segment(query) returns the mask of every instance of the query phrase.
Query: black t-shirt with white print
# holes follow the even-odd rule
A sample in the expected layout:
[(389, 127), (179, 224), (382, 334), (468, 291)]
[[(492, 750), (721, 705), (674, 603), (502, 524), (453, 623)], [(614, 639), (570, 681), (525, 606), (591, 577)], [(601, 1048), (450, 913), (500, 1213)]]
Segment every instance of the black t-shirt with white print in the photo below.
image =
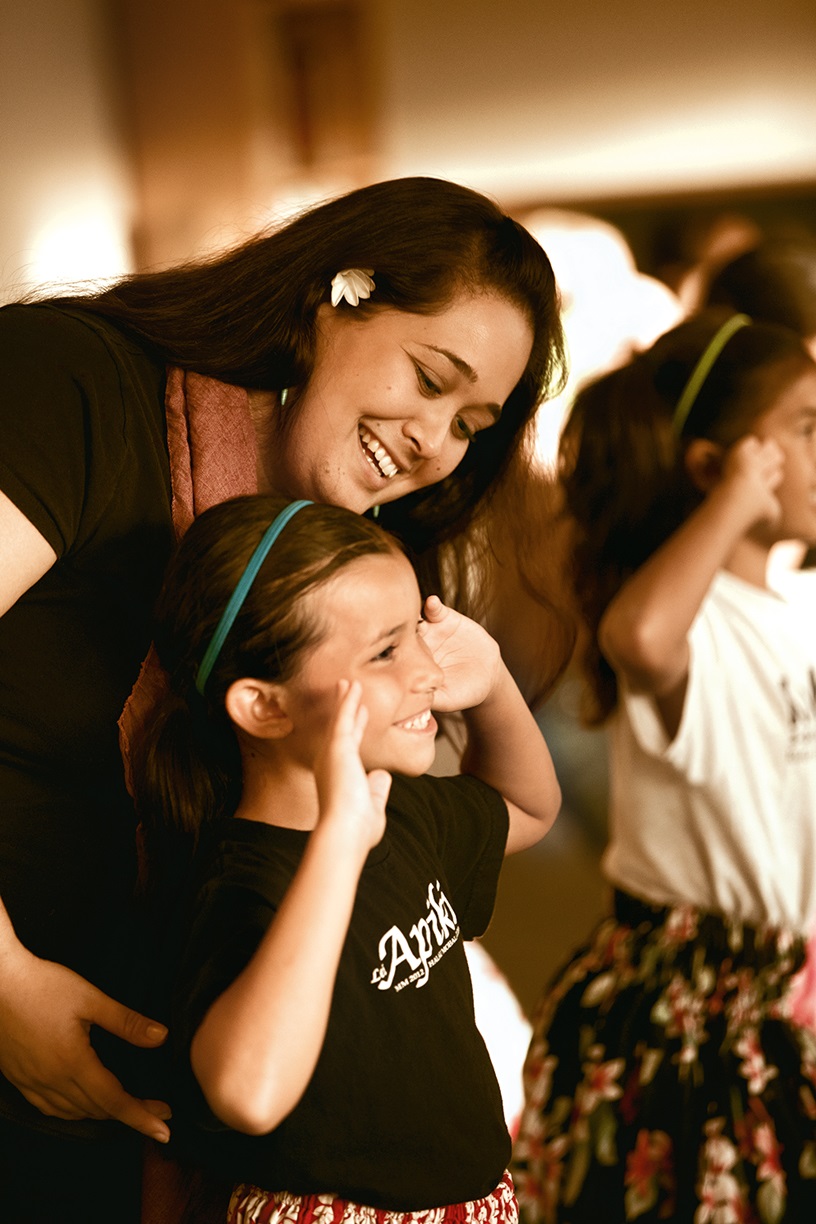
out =
[(271, 1191), (333, 1194), (375, 1207), (407, 1212), (486, 1196), (501, 1179), (510, 1151), (499, 1088), (485, 1045), (475, 1025), (471, 982), (462, 941), (482, 934), (490, 919), (508, 831), (507, 805), (495, 791), (471, 777), (406, 779), (396, 776), (390, 793), (386, 833), (364, 866), (334, 991), (327, 1036), (313, 1076), (297, 1108), (269, 1135), (254, 1138), (226, 1129), (209, 1113), (188, 1067), (189, 1042), (207, 1008), (247, 964), (279, 905), (303, 853), (309, 834), (234, 818), (220, 824), (202, 857), (201, 883), (193, 900), (191, 925), (178, 978), (173, 1030), (179, 1045), (179, 1090), (174, 1101), (174, 1134), (182, 1147), (236, 1182), (249, 1182)]

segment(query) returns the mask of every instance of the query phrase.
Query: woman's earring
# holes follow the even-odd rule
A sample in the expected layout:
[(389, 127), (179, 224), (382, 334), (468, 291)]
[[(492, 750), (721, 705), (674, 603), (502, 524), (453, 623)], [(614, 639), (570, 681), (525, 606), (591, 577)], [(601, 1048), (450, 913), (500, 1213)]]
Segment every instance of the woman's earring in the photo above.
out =
[(380, 504), (375, 504), (372, 509), (372, 516), (374, 520), (378, 519), (380, 511)]
[(289, 392), (289, 388), (283, 388), (279, 393), (279, 403), (281, 408), (285, 407), (288, 398)]

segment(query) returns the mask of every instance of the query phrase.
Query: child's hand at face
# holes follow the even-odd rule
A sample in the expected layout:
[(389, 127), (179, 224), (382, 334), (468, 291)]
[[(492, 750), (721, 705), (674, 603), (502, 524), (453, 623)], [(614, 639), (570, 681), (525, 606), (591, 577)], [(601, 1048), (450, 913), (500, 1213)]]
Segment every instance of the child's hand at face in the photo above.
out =
[(379, 768), (367, 774), (362, 763), (359, 751), (368, 716), (367, 711), (361, 700), (361, 684), (343, 680), (339, 682), (337, 703), (326, 740), (315, 762), (314, 769), (318, 792), (321, 821), (334, 819), (346, 822), (351, 833), (358, 833), (365, 848), (370, 849), (382, 839), (386, 822), (385, 807), (391, 784), (391, 774)]
[(442, 670), (444, 678), (442, 685), (437, 688), (433, 700), (433, 708), (441, 712), (452, 712), (472, 708), (481, 704), (494, 688), (502, 667), (501, 657), (498, 645), (482, 626), (443, 604), (437, 596), (429, 596), (425, 603), (422, 636), (436, 663)]
[(781, 508), (775, 492), (784, 477), (784, 452), (775, 439), (747, 435), (734, 444), (726, 453), (723, 464), (722, 481), (731, 485), (736, 496), (743, 498), (747, 507), (753, 512), (752, 523), (764, 522), (772, 524), (779, 520)]

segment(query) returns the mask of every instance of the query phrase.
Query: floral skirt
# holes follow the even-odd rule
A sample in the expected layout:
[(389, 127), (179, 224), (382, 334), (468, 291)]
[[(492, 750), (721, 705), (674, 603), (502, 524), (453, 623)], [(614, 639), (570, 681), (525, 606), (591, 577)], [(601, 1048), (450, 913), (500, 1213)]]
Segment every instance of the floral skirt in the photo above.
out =
[(618, 891), (614, 916), (598, 925), (589, 944), (559, 974), (539, 1005), (525, 1068), (525, 1104), (511, 1166), (523, 1224), (622, 1224), (626, 1221), (676, 1221), (685, 1224), (801, 1224), (816, 1220), (816, 1034), (789, 1019), (785, 998), (791, 978), (804, 962), (804, 941), (785, 931), (747, 927), (686, 906), (656, 909)]
[(499, 1184), (491, 1194), (482, 1199), (419, 1211), (399, 1212), (368, 1207), (329, 1195), (296, 1195), (283, 1192), (271, 1193), (250, 1185), (240, 1184), (233, 1193), (228, 1214), (228, 1224), (518, 1224), (518, 1208), (510, 1175), (506, 1172)]

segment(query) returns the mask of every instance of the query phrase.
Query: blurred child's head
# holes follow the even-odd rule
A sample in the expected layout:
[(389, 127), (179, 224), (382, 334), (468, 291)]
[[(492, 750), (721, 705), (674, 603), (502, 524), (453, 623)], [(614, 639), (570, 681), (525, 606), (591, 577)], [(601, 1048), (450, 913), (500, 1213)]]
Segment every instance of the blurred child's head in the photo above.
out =
[(722, 267), (711, 283), (708, 293), (708, 304), (726, 306), (733, 310), (744, 312), (756, 320), (780, 324), (797, 332), (803, 337), (810, 352), (816, 359), (816, 239), (810, 233), (766, 238)]
[(724, 452), (746, 433), (791, 432), (776, 409), (788, 403), (800, 436), (791, 438), (791, 457), (813, 450), (802, 415), (816, 392), (816, 368), (800, 337), (788, 329), (709, 309), (662, 335), (648, 351), (579, 391), (561, 438), (559, 462), (566, 511), (575, 528), (574, 585), (585, 617), (594, 635), (606, 607), (620, 586), (668, 537), (702, 500), (717, 475)]
[[(625, 565), (638, 566), (679, 524), (703, 496), (686, 464), (690, 446), (700, 438), (726, 449), (755, 428), (757, 421), (772, 408), (784, 391), (816, 368), (798, 335), (777, 325), (756, 324), (716, 311), (706, 311), (662, 335), (649, 350), (586, 386), (577, 396), (562, 434), (559, 461), (568, 510), (585, 531), (595, 534), (609, 524), (608, 545)], [(692, 398), (684, 395), (703, 355), (712, 357)]]

